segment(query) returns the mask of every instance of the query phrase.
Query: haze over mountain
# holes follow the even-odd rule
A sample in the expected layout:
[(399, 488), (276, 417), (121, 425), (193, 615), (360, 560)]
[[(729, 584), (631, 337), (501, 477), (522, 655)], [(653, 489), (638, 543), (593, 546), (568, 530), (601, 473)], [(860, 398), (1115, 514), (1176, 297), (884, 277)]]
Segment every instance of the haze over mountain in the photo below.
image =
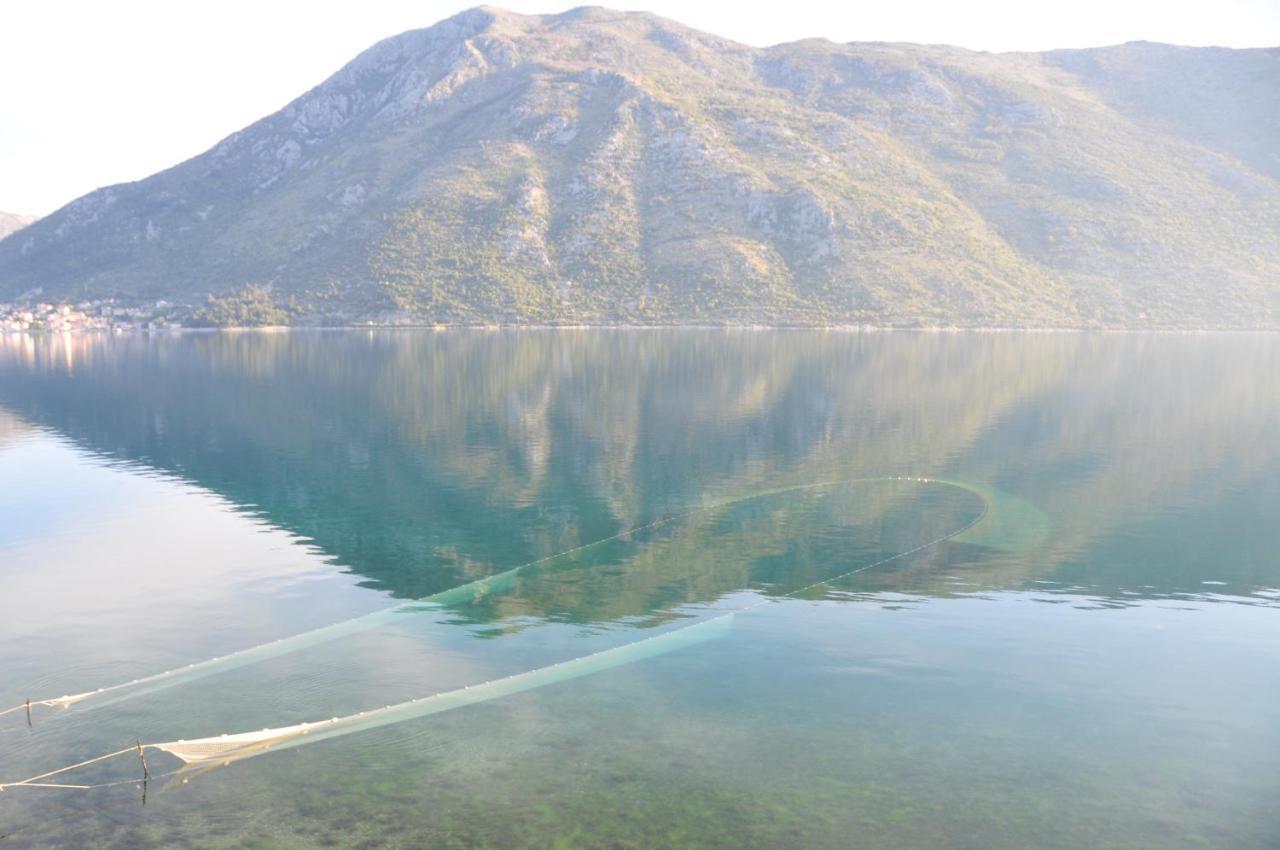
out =
[(1036, 54), (985, 54), (949, 47), (811, 40), (756, 50), (647, 14), (585, 8), (550, 16), (523, 16), (485, 7), (380, 42), (289, 106), (222, 141), (208, 152), (145, 180), (95, 191), (0, 243), (0, 301), (40, 287), (44, 298), (170, 299), (190, 308), (253, 283), (259, 286), (204, 315), (297, 321), (869, 323), (919, 325), (1198, 327), (1280, 327), (1280, 51), (1174, 47), (1147, 43)]
[(25, 227), (37, 219), (33, 216), (23, 215), (0, 211), (0, 239), (1, 239)]

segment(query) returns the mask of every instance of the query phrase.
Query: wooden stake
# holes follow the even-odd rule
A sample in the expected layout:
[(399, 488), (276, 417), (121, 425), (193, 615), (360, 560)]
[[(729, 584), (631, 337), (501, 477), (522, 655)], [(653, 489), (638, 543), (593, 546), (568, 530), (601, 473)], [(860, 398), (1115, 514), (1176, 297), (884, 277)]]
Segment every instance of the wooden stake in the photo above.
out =
[(26, 701), (26, 717), (29, 728), (32, 726), (31, 703), (29, 697)]
[(142, 744), (139, 738), (137, 744), (137, 748), (144, 776), (144, 784), (149, 778), (149, 771)]

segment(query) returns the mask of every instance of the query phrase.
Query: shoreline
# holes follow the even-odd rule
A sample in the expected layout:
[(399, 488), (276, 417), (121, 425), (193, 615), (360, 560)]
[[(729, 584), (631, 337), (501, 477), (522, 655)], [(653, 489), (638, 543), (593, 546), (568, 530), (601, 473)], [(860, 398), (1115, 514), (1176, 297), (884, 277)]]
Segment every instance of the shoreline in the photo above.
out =
[(212, 334), (220, 333), (237, 334), (256, 333), (260, 334), (368, 331), (494, 332), (499, 331), (635, 331), (644, 332), (667, 331), (770, 332), (876, 333), (953, 334), (1141, 334), (1164, 335), (1217, 335), (1221, 334), (1270, 335), (1280, 334), (1280, 328), (1257, 328), (1083, 327), (832, 325), (690, 324), (527, 324), (521, 323), (425, 324), (362, 324), (317, 326), (291, 325), (144, 328), (140, 327), (45, 329), (0, 330), (0, 337), (37, 336), (77, 336), (100, 335), (110, 336)]

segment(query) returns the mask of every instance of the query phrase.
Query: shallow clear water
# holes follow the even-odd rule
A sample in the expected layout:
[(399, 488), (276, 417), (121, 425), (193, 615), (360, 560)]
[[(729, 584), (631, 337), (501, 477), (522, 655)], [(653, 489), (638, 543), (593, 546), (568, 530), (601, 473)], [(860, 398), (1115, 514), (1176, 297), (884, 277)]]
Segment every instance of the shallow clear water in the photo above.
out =
[(287, 651), (111, 699), (0, 717), (0, 783), (132, 745), (254, 730), (350, 714), (520, 674), (667, 633), (666, 649), (593, 671), (573, 666), (537, 687), (172, 778), (178, 760), (152, 751), (144, 806), (136, 756), (63, 775), (70, 783), (125, 782), (93, 792), (10, 787), (0, 792), (0, 847), (1244, 847), (1280, 847), (1280, 337), (1266, 336), (932, 334), (676, 331), (353, 331), (118, 337), (0, 337), (0, 707), (109, 685), (376, 612), (490, 576), (509, 577), (437, 603), (370, 618), (333, 639), (283, 644)]

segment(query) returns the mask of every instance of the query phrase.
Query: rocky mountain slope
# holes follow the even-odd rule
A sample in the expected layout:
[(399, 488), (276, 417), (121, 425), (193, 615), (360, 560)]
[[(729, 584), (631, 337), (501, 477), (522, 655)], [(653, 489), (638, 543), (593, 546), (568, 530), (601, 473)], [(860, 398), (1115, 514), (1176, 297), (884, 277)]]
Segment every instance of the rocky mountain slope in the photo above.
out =
[(0, 239), (1, 239), (25, 227), (34, 221), (36, 217), (4, 212), (0, 211)]
[(195, 309), (210, 294), (236, 293), (203, 310), (206, 317), (268, 315), (295, 321), (874, 323), (914, 325), (1280, 327), (1280, 50), (1223, 50), (1132, 44), (1107, 49), (995, 55), (946, 47), (812, 40), (756, 50), (651, 15), (584, 8), (553, 16), (525, 16), (482, 7), (379, 43), (289, 106), (224, 140), (207, 153), (144, 180), (94, 191), (0, 244), (0, 299), (42, 286), (46, 297), (168, 298)]

